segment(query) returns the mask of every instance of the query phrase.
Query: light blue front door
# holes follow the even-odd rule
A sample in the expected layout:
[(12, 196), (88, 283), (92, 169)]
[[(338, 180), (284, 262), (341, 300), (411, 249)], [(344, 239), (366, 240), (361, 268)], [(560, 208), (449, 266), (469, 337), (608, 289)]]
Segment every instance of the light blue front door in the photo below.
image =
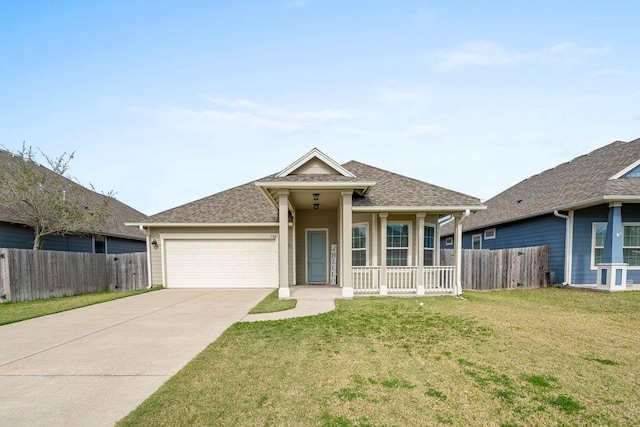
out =
[(327, 234), (325, 230), (307, 230), (307, 283), (327, 283)]

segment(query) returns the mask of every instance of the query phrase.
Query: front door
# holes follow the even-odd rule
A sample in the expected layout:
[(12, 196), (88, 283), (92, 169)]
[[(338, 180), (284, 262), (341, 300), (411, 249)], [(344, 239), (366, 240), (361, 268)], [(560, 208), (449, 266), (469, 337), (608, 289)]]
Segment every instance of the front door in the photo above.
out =
[(307, 230), (307, 283), (327, 283), (327, 230)]

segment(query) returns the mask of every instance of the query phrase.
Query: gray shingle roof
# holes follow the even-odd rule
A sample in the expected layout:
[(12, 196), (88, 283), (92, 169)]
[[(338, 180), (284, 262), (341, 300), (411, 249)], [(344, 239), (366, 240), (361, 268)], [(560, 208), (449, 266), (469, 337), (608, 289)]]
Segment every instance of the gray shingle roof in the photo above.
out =
[[(142, 240), (146, 237), (139, 230), (131, 227), (125, 226), (125, 222), (143, 222), (148, 216), (113, 198), (109, 198), (108, 208), (112, 216), (102, 228), (96, 231), (96, 234), (101, 234), (109, 236), (128, 238)], [(19, 224), (24, 224), (23, 220), (14, 216), (5, 206), (0, 206), (0, 221)], [(9, 168), (10, 162), (23, 161), (15, 158), (4, 150), (0, 152), (0, 167), (4, 169)], [(89, 203), (99, 204), (108, 197), (85, 188), (89, 195)], [(65, 178), (69, 186), (81, 187), (80, 184)], [(54, 174), (54, 172), (42, 166), (37, 166), (47, 173)]]
[(149, 217), (145, 223), (182, 223), (205, 224), (230, 223), (278, 223), (278, 215), (275, 208), (255, 184), (252, 182), (164, 211)]
[(391, 172), (355, 161), (351, 161), (342, 165), (362, 180), (377, 182), (368, 196), (354, 198), (353, 206), (397, 206), (401, 207), (422, 206), (458, 206), (481, 205), (480, 199), (474, 197)]
[(357, 177), (351, 178), (338, 175), (290, 175), (280, 179), (273, 175), (159, 213), (148, 218), (145, 223), (166, 224), (186, 223), (201, 224), (234, 223), (244, 224), (257, 223), (278, 223), (277, 210), (254, 183), (258, 182), (353, 182), (372, 181), (376, 182), (370, 195), (365, 197), (354, 197), (353, 206), (398, 206), (402, 207), (421, 206), (440, 206), (481, 205), (479, 199), (410, 178), (354, 161), (341, 165)]
[[(640, 159), (640, 139), (628, 142), (617, 141), (526, 179), (485, 202), (487, 210), (478, 212), (469, 217), (463, 226), (463, 230), (471, 230), (552, 212), (556, 209), (596, 203), (605, 196), (640, 196), (640, 178), (621, 178), (614, 180), (609, 179), (635, 162)], [(452, 232), (451, 225), (445, 231)]]

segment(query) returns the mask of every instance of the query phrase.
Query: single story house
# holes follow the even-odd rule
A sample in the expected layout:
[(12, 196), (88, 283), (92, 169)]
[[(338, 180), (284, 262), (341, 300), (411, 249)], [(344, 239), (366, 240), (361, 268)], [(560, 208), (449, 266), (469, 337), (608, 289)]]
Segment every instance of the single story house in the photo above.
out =
[[(146, 215), (113, 198), (109, 197), (108, 209), (111, 216), (110, 220), (94, 233), (78, 235), (44, 235), (40, 249), (61, 251), (117, 254), (121, 253), (142, 252), (146, 251), (146, 242), (145, 235), (139, 230), (125, 226), (125, 222), (142, 221)], [(25, 224), (24, 218), (18, 217), (5, 206), (0, 206), (0, 248), (32, 249), (34, 241), (34, 232), (32, 228)], [(7, 162), (22, 161), (6, 151), (0, 151), (0, 168), (7, 168), (11, 165)], [(89, 201), (98, 204), (103, 201), (107, 196), (85, 189), (89, 194)], [(38, 166), (46, 173), (54, 174), (54, 172), (42, 166)], [(78, 183), (68, 180), (69, 187), (74, 186), (81, 187)]]
[[(488, 210), (473, 214), (463, 225), (463, 248), (495, 249), (544, 245), (549, 246), (549, 268), (559, 283), (599, 288), (612, 291), (621, 290), (640, 284), (640, 139), (628, 142), (617, 141), (526, 179), (485, 202)], [(444, 225), (442, 236), (442, 247), (453, 247), (455, 238), (452, 226)]]
[(142, 221), (128, 224), (137, 227), (147, 235), (150, 264), (150, 285), (173, 288), (188, 287), (255, 287), (278, 288), (280, 297), (290, 297), (290, 287), (300, 284), (333, 284), (341, 286), (344, 297), (351, 297), (355, 293), (442, 293), (459, 294), (461, 287), (456, 266), (439, 266), (439, 219), (453, 214), (459, 224), (472, 213), (486, 208), (476, 198), (354, 161), (341, 165), (317, 149), (314, 149), (278, 173), (154, 215)]

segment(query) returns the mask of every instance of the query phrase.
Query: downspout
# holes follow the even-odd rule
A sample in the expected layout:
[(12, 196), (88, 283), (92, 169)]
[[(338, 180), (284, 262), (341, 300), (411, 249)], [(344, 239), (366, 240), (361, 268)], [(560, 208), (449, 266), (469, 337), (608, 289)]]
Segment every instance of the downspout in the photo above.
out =
[(563, 285), (567, 285), (571, 283), (572, 269), (573, 235), (573, 231), (574, 211), (572, 210), (568, 211), (568, 215), (561, 214), (558, 210), (554, 210), (554, 216), (561, 218), (566, 220), (565, 247), (564, 279)]
[(151, 249), (150, 240), (150, 231), (143, 226), (144, 225), (139, 225), (139, 228), (142, 233), (146, 236), (147, 256), (147, 264), (148, 280), (147, 289), (151, 289), (152, 287), (151, 268), (151, 257), (150, 253)]
[(462, 258), (462, 226), (465, 221), (470, 215), (470, 210), (466, 209), (462, 216), (455, 223), (455, 251), (456, 273), (456, 285), (457, 297), (462, 298), (461, 270)]

